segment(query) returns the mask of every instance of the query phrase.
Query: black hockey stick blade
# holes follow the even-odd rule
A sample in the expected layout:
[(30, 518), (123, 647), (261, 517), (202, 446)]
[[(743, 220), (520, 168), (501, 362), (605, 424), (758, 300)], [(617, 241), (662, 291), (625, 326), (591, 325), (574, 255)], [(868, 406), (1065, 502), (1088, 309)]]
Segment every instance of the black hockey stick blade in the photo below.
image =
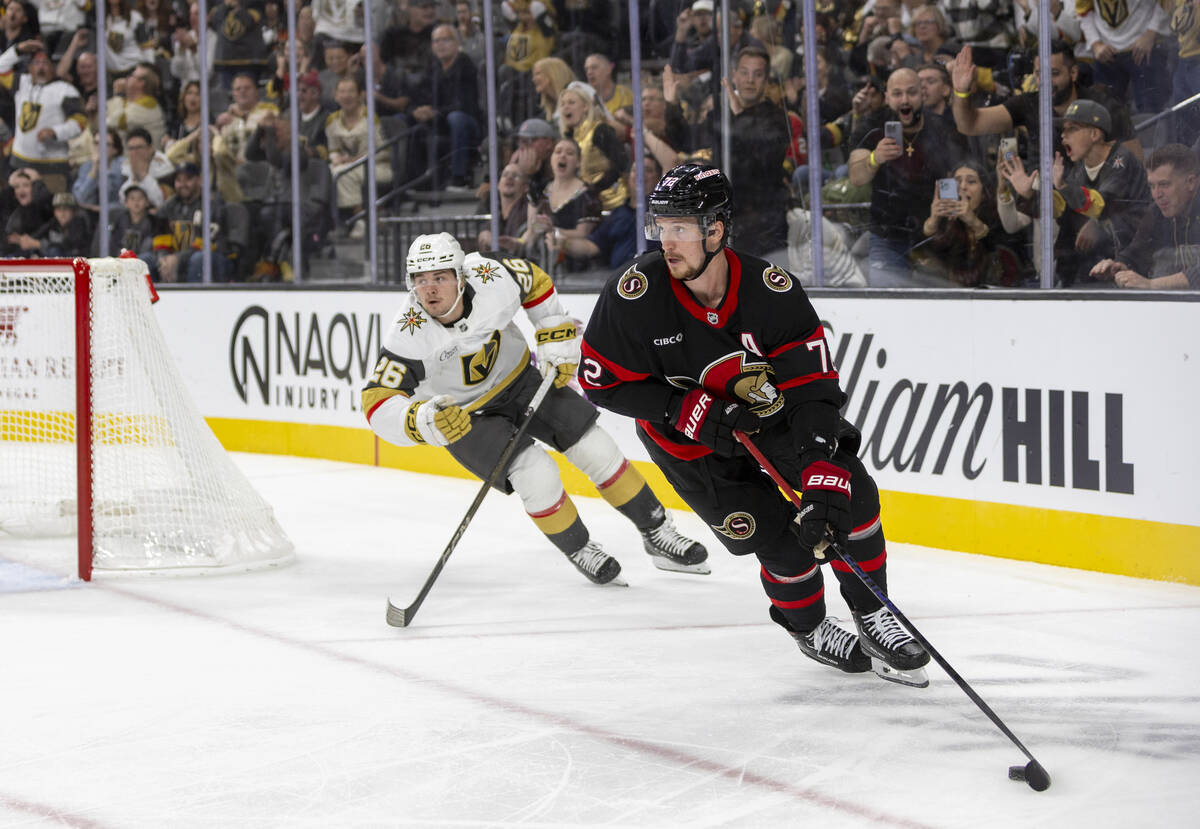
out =
[(1050, 776), (1037, 760), (1031, 760), (1025, 765), (1010, 766), (1008, 775), (1011, 780), (1026, 782), (1034, 790), (1039, 792), (1048, 789), (1051, 783)]
[(537, 410), (553, 385), (556, 375), (552, 373), (545, 377), (524, 411), (520, 424), (505, 446), (497, 462), (462, 519), (414, 601), (405, 608), (397, 607), (388, 599), (386, 617), (387, 624), (394, 627), (407, 627), (424, 601), (488, 492), (492, 488), (507, 465), (520, 439), (526, 432)]
[[(1028, 765), (1009, 767), (1009, 779), (1023, 779), (1036, 791), (1043, 791), (1051, 785), (1049, 775), (1028, 749), (1003, 721), (915, 626), (832, 536), (827, 535), (825, 541), (846, 566), (850, 568), (864, 585), (885, 605), (970, 699), (992, 722), (1029, 760)], [(798, 509), (803, 509), (801, 500), (792, 487), (751, 440), (742, 432), (734, 431), (736, 439), (743, 444), (764, 470)], [(1019, 772), (1021, 777), (1014, 777)]]

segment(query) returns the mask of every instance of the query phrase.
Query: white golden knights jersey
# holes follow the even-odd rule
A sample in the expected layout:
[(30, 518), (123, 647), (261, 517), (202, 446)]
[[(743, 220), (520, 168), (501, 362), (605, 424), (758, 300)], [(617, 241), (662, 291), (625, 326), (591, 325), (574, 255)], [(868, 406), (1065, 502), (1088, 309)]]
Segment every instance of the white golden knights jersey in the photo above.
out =
[[(35, 84), (28, 73), (14, 74), (18, 56), (14, 46), (0, 56), (0, 84), (12, 92), (15, 106), (16, 126), (11, 153), (16, 159), (36, 163), (66, 162), (68, 158), (68, 141), (81, 133), (87, 122), (80, 94), (74, 86), (61, 80), (53, 80), (45, 84)], [(54, 141), (42, 142), (36, 136), (43, 128), (51, 128), (55, 134)]]
[(478, 411), (509, 386), (530, 363), (530, 351), (523, 335), (513, 320), (519, 309), (524, 308), (535, 327), (545, 317), (564, 313), (551, 279), (539, 266), (520, 258), (491, 259), (475, 252), (464, 257), (464, 313), (459, 320), (444, 326), (422, 308), (413, 291), (383, 334), (381, 352), (373, 372), (362, 392), (362, 409), (376, 434), (399, 446), (423, 442), (406, 421), (405, 414), (410, 403), (446, 394), (467, 411)]
[(661, 252), (648, 253), (606, 284), (588, 321), (578, 379), (588, 398), (600, 406), (637, 419), (639, 427), (664, 450), (684, 460), (702, 457), (712, 451), (678, 432), (669, 421), (672, 399), (690, 389), (701, 386), (717, 399), (739, 403), (766, 420), (768, 427), (784, 422), (807, 444), (809, 436), (818, 435), (829, 441), (841, 431), (838, 411), (844, 400), (821, 323), (798, 279), (763, 259), (725, 249), (730, 271), (727, 293), (719, 308), (712, 309), (699, 305), (682, 282), (671, 278)]

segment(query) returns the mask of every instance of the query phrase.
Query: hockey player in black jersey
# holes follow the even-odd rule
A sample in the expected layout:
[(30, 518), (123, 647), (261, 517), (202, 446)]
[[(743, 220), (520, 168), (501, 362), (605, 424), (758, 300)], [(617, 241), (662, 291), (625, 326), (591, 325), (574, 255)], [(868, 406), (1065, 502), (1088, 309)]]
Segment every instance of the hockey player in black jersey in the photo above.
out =
[[(826, 615), (823, 581), (816, 550), (828, 530), (882, 589), (886, 590), (886, 554), (876, 485), (857, 456), (861, 435), (838, 413), (844, 399), (820, 321), (798, 280), (784, 269), (726, 247), (731, 231), (732, 196), (729, 182), (719, 168), (686, 163), (669, 171), (651, 193), (645, 233), (661, 242), (662, 250), (644, 255), (605, 284), (585, 332), (579, 378), (587, 396), (597, 405), (637, 419), (639, 438), (676, 491), (710, 525), (733, 555), (756, 554), (771, 618), (789, 632), (806, 656), (850, 673), (874, 669), (885, 678), (923, 687), (928, 654), (840, 560), (830, 563), (853, 616), (858, 636)], [(752, 433), (754, 442), (801, 493), (803, 509), (797, 511), (735, 438), (734, 430)]]

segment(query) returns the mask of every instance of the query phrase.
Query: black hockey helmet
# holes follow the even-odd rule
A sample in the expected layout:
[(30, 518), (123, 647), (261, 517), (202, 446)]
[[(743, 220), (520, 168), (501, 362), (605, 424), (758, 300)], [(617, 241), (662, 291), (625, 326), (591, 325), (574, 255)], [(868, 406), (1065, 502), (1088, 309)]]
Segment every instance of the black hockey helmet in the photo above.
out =
[(675, 166), (663, 176), (650, 194), (645, 231), (647, 239), (659, 239), (659, 231), (655, 217), (677, 217), (694, 216), (698, 218), (702, 232), (706, 237), (709, 224), (714, 220), (721, 220), (725, 227), (721, 246), (728, 240), (730, 230), (732, 207), (732, 189), (729, 181), (720, 169), (709, 164), (689, 162)]

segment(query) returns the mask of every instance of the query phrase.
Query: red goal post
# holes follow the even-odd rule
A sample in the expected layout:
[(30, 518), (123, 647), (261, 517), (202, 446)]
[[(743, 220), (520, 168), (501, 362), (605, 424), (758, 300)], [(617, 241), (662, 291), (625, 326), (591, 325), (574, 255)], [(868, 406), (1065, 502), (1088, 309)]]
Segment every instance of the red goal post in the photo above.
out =
[(0, 556), (61, 569), (62, 538), (75, 535), (74, 560), (69, 565), (83, 581), (95, 571), (131, 573), (198, 573), (253, 569), (290, 563), (295, 549), (278, 524), (272, 510), (233, 463), (200, 414), (170, 354), (151, 305), (157, 298), (145, 264), (134, 258), (0, 260)]

